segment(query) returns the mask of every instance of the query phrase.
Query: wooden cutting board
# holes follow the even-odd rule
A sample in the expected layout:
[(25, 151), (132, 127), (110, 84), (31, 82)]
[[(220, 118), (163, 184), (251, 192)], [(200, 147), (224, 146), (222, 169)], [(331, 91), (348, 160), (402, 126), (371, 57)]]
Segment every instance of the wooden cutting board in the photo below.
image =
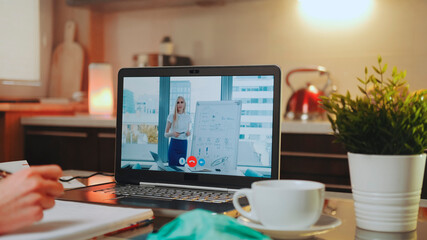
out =
[(76, 28), (75, 23), (71, 21), (67, 21), (65, 25), (64, 42), (59, 44), (55, 49), (53, 53), (50, 76), (49, 96), (57, 98), (71, 98), (74, 92), (81, 91), (84, 59), (84, 52), (82, 47), (78, 43), (74, 42)]

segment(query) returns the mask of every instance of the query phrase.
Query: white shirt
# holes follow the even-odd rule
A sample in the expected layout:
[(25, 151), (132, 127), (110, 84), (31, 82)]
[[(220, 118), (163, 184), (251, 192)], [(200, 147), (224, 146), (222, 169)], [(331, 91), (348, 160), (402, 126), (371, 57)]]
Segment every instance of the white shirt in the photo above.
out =
[(173, 121), (173, 117), (174, 113), (168, 114), (167, 121), (171, 123), (171, 128), (169, 131), (169, 133), (175, 132), (182, 133), (177, 137), (172, 137), (172, 138), (184, 140), (187, 139), (186, 132), (190, 130), (189, 127), (191, 123), (191, 119), (189, 114), (185, 113), (179, 114), (177, 114), (177, 118), (174, 126)]

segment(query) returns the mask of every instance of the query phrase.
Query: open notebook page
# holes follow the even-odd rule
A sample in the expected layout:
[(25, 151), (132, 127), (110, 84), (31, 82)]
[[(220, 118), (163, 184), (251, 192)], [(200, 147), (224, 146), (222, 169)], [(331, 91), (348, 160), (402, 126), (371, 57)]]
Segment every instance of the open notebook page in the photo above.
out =
[(56, 200), (56, 205), (51, 209), (44, 211), (44, 216), (42, 220), (30, 226), (10, 234), (0, 236), (0, 240), (20, 240), (24, 239), (28, 240), (43, 239), (47, 240), (52, 239), (70, 240), (87, 239), (117, 230), (147, 219), (152, 218), (153, 214), (152, 209), (134, 208), (120, 207), (91, 204), (67, 201)]

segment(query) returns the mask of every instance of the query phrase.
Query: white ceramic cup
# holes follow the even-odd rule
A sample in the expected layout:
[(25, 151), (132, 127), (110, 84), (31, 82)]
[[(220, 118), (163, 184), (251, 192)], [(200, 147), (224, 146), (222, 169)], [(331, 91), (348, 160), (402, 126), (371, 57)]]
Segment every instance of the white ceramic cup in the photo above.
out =
[[(253, 221), (258, 222), (268, 228), (296, 230), (306, 229), (317, 222), (322, 212), (324, 200), (325, 185), (319, 182), (300, 180), (265, 180), (252, 183), (251, 189), (241, 189), (236, 192), (233, 197), (233, 202), (234, 206), (239, 213), (246, 218)], [(245, 211), (239, 203), (238, 199), (246, 195), (251, 208), (250, 212)]]

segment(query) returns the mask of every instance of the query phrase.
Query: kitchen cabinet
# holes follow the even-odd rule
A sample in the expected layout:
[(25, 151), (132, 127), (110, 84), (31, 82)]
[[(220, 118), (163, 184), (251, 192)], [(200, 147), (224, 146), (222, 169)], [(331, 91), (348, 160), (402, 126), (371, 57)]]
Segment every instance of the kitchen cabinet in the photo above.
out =
[(69, 127), (41, 127), (27, 126), (25, 129), (25, 156), (30, 165), (53, 164), (58, 164), (64, 169), (71, 169), (112, 172), (114, 171), (115, 128), (91, 128)]
[[(334, 136), (325, 132), (323, 133), (311, 133), (298, 131), (298, 128), (292, 128), (292, 131), (282, 131), (281, 138), (281, 162), (280, 173), (281, 179), (298, 179), (318, 181), (324, 183), (329, 191), (351, 192), (351, 186), (348, 162), (347, 153), (342, 145), (334, 142)], [(427, 199), (427, 169), (425, 169), (421, 198)]]
[(20, 160), (24, 159), (24, 131), (20, 121), (24, 117), (39, 115), (56, 115), (60, 114), (65, 115), (69, 115), (74, 114), (75, 106), (71, 105), (30, 103), (0, 103), (0, 162)]
[(95, 171), (114, 172), (115, 142), (115, 120), (110, 118), (108, 119), (99, 119), (87, 117), (64, 117), (37, 117), (23, 118), (22, 122), (24, 126), (25, 140), (25, 156), (30, 165), (53, 164), (58, 164), (64, 169), (71, 169)]
[(350, 191), (350, 180), (347, 156), (344, 148), (339, 144), (333, 143), (334, 136), (330, 134), (295, 133), (282, 133), (281, 144), (281, 178), (286, 179), (301, 179), (318, 181), (327, 184), (327, 187), (343, 191)]

